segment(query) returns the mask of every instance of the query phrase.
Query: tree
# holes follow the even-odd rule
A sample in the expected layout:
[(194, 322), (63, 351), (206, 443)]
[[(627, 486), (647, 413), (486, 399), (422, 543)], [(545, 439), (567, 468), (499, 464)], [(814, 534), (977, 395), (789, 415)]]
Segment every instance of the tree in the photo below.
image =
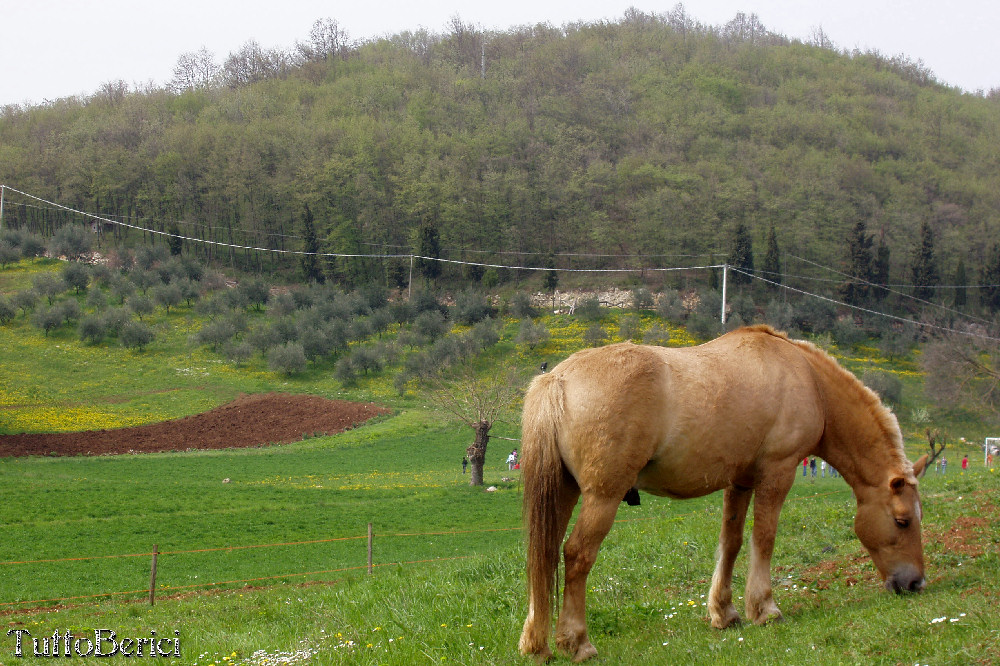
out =
[(179, 93), (192, 90), (198, 90), (208, 88), (216, 79), (220, 72), (220, 67), (215, 63), (214, 55), (203, 46), (198, 51), (181, 53), (173, 71), (173, 76), (169, 84), (170, 89)]
[(324, 275), (321, 269), (319, 258), (320, 246), (315, 226), (313, 213), (307, 203), (304, 208), (301, 220), (301, 231), (303, 239), (303, 254), (300, 258), (300, 263), (303, 273), (306, 282), (324, 283)]
[(171, 256), (177, 256), (182, 255), (184, 240), (181, 236), (179, 227), (176, 222), (170, 224), (168, 231), (167, 242)]
[(128, 349), (137, 350), (141, 351), (155, 340), (155, 334), (152, 328), (148, 325), (140, 321), (130, 320), (124, 324), (118, 334), (121, 345)]
[(766, 242), (766, 249), (762, 269), (764, 278), (777, 284), (768, 286), (775, 288), (782, 283), (781, 264), (780, 250), (774, 225), (771, 225)]
[(94, 236), (82, 226), (75, 224), (67, 224), (57, 230), (50, 244), (49, 250), (53, 257), (65, 256), (69, 260), (74, 261), (79, 259), (90, 252)]
[(940, 284), (940, 277), (937, 266), (934, 249), (934, 236), (929, 223), (925, 221), (921, 224), (920, 234), (921, 242), (914, 259), (912, 277), (914, 285), (914, 295), (919, 299), (930, 300), (935, 292), (934, 288)]
[(981, 272), (981, 284), (984, 285), (981, 291), (982, 295), (983, 305), (993, 312), (1000, 310), (1000, 243), (994, 243), (988, 255)]
[(732, 272), (730, 278), (734, 284), (746, 284), (752, 281), (754, 273), (754, 266), (752, 240), (744, 222), (741, 220), (737, 225), (734, 235), (733, 247), (727, 260), (728, 264), (738, 270)]
[(64, 263), (61, 273), (66, 288), (74, 289), (77, 294), (86, 289), (90, 281), (90, 272), (86, 264), (74, 261)]
[(429, 281), (438, 278), (441, 273), (441, 263), (436, 260), (440, 258), (440, 239), (437, 227), (429, 222), (421, 226), (418, 231), (416, 247), (417, 260), (416, 265), (420, 273)]
[(925, 391), (937, 404), (950, 407), (963, 406), (976, 411), (986, 407), (993, 414), (1000, 412), (1000, 349), (993, 340), (959, 335), (937, 337), (925, 346), (921, 364), (925, 372)]
[(954, 281), (955, 288), (954, 301), (955, 308), (962, 308), (966, 306), (967, 302), (967, 288), (968, 278), (964, 258), (960, 258), (956, 270)]
[(872, 287), (871, 291), (873, 298), (877, 301), (882, 301), (888, 295), (888, 291), (890, 264), (890, 251), (887, 245), (883, 233), (880, 237), (880, 241), (875, 253), (872, 276), (872, 281), (877, 286)]
[(429, 398), (438, 408), (451, 414), (474, 431), (474, 441), (465, 451), (470, 463), (470, 486), (483, 485), (483, 469), (492, 426), (512, 415), (512, 406), (523, 391), (524, 379), (522, 372), (512, 365), (503, 365), (493, 371), (477, 373), (469, 363), (465, 364), (449, 378), (439, 374), (429, 380), (432, 390)]
[(872, 252), (873, 236), (867, 233), (867, 225), (864, 219), (859, 219), (848, 236), (848, 264), (847, 268), (848, 278), (840, 287), (840, 291), (845, 301), (852, 305), (860, 305), (865, 303), (868, 297), (873, 276), (873, 257)]

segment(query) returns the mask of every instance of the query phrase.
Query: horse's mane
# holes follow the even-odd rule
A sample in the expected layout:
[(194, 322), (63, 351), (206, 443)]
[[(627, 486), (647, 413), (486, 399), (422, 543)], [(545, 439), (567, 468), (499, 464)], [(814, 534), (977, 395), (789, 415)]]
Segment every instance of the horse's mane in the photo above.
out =
[(790, 338), (785, 332), (778, 331), (767, 325), (753, 325), (748, 329), (770, 335), (793, 344), (817, 363), (827, 368), (831, 374), (840, 378), (857, 395), (857, 402), (868, 410), (886, 440), (892, 444), (892, 451), (903, 469), (909, 469), (903, 446), (901, 433), (897, 419), (891, 409), (884, 404), (878, 394), (866, 385), (851, 372), (845, 368), (825, 350), (808, 341)]

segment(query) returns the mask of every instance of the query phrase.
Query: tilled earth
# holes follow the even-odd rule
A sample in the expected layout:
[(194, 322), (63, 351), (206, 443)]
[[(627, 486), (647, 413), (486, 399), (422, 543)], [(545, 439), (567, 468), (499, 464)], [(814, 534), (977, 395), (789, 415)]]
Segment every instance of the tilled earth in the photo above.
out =
[(390, 410), (373, 404), (331, 400), (314, 396), (269, 393), (256, 395), (244, 395), (232, 402), (201, 414), (144, 426), (107, 430), (67, 433), (0, 435), (0, 457), (40, 455), (99, 455), (248, 447), (292, 442), (302, 439), (304, 435), (330, 434), (350, 429)]

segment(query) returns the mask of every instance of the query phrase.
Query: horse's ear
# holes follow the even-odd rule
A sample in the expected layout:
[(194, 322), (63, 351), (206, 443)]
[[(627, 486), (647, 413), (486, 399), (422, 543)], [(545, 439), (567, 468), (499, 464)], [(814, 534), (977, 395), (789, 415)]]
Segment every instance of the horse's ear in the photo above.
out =
[(918, 478), (921, 477), (926, 470), (926, 466), (928, 458), (928, 454), (923, 454), (913, 465), (913, 470), (914, 476)]

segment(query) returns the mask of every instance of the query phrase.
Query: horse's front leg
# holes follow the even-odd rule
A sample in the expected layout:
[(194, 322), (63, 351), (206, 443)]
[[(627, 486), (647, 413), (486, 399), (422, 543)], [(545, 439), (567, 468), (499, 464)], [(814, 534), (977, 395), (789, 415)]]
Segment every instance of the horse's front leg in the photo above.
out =
[(558, 619), (555, 636), (557, 646), (573, 656), (574, 661), (583, 661), (598, 654), (589, 640), (586, 626), (585, 607), (586, 583), (587, 577), (596, 560), (600, 545), (612, 527), (622, 493), (616, 494), (613, 500), (585, 494), (578, 519), (564, 548), (565, 564), (565, 582), (563, 606)]
[(753, 491), (749, 488), (730, 487), (724, 491), (723, 520), (717, 553), (716, 565), (712, 580), (708, 605), (712, 626), (719, 630), (740, 622), (740, 617), (732, 601), (732, 579), (735, 560), (742, 546), (746, 513)]
[(754, 502), (754, 522), (745, 602), (747, 617), (756, 624), (763, 624), (773, 619), (780, 620), (782, 615), (773, 598), (770, 573), (771, 564), (780, 510), (794, 479), (793, 475), (785, 475), (781, 478), (773, 476), (762, 480), (757, 484)]

